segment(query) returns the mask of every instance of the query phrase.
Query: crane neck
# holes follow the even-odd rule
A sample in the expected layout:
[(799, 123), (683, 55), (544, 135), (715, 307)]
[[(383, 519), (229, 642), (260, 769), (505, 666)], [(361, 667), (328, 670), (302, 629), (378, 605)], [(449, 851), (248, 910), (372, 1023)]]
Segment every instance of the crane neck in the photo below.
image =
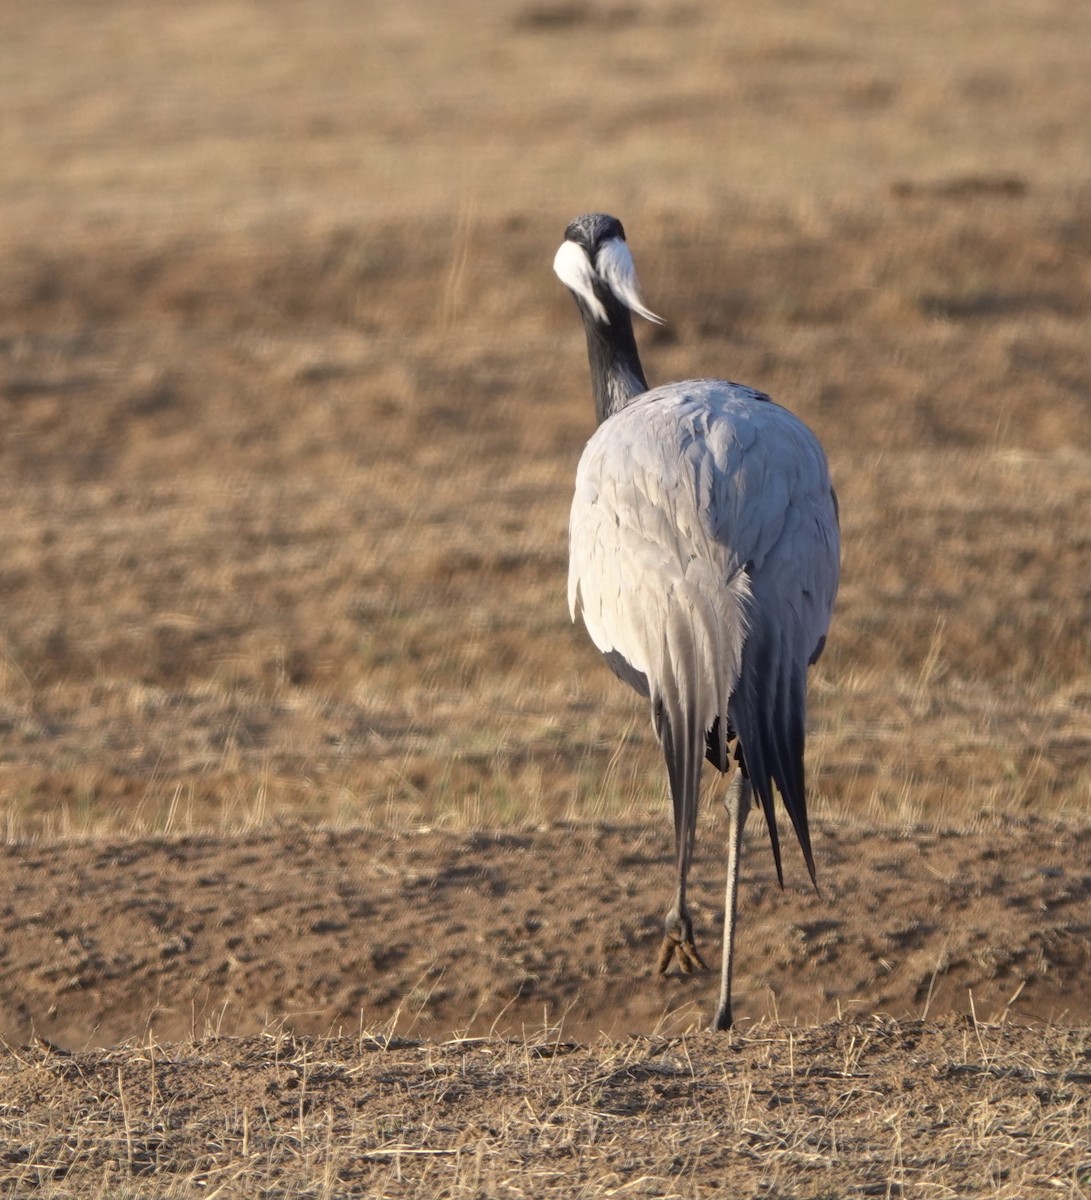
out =
[(593, 395), (597, 420), (600, 424), (648, 389), (637, 348), (629, 310), (612, 298), (605, 304), (610, 323), (602, 323), (578, 300), (585, 329)]

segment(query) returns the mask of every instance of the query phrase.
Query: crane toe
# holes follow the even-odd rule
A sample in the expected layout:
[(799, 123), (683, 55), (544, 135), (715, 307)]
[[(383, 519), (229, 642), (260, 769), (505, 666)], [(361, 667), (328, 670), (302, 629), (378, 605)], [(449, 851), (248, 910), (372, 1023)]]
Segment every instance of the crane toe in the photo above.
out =
[(673, 962), (682, 974), (687, 975), (709, 970), (694, 941), (691, 930), (679, 931), (669, 930), (664, 936), (659, 950), (657, 962), (657, 972), (661, 975), (667, 974)]

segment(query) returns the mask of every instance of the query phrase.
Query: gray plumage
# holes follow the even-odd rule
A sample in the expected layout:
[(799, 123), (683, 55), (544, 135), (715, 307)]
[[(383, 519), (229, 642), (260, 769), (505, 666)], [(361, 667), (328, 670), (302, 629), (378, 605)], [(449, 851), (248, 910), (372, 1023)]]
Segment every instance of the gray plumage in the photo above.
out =
[(731, 739), (740, 766), (727, 797), (730, 826), (721, 991), (714, 1027), (729, 1028), (738, 871), (743, 826), (755, 791), (766, 815), (779, 879), (783, 876), (772, 791), (775, 783), (799, 840), (812, 880), (815, 872), (807, 819), (803, 766), (807, 667), (822, 653), (840, 573), (837, 506), (822, 448), (802, 421), (755, 390), (720, 380), (693, 380), (648, 390), (633, 336), (630, 309), (658, 321), (643, 305), (621, 223), (601, 213), (572, 221), (553, 265), (584, 316), (598, 425), (579, 462), (570, 523), (569, 605), (618, 676), (650, 700), (656, 734), (664, 753), (674, 810), (678, 885), (666, 922), (659, 970), (676, 961), (684, 972), (705, 966), (694, 942), (686, 899), (703, 759), (727, 772)]

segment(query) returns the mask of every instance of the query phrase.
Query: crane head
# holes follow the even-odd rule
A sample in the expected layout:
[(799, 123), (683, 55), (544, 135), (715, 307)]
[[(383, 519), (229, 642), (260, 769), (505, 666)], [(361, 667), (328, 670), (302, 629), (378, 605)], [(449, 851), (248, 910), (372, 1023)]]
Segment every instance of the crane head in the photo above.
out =
[(565, 238), (554, 259), (553, 270), (593, 319), (602, 324), (610, 324), (609, 307), (616, 303), (659, 325), (664, 321), (647, 308), (642, 301), (634, 264), (626, 242), (623, 226), (616, 217), (600, 213), (582, 215), (571, 222), (565, 232)]

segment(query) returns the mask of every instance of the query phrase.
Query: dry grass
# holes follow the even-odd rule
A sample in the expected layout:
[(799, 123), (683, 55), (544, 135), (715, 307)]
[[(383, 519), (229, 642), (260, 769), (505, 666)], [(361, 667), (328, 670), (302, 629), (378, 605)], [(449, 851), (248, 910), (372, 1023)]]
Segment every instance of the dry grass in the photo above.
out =
[[(573, 463), (588, 427), (582, 364), (563, 297), (553, 297), (540, 321), (542, 270), (524, 233), (468, 256), (454, 230), (423, 238), (390, 227), (372, 235), (398, 262), (355, 307), (344, 232), (262, 248), (245, 240), (179, 254), (174, 247), (50, 250), (21, 286), (95, 335), (24, 331), (9, 337), (5, 566), (4, 703), (10, 732), (5, 810), (9, 836), (236, 828), (271, 817), (327, 822), (515, 822), (570, 815), (590, 802), (614, 816), (658, 811), (657, 757), (646, 719), (567, 620), (563, 598), (565, 522)], [(826, 805), (867, 818), (969, 820), (983, 810), (1085, 816), (1088, 794), (1087, 622), (1088, 481), (1083, 262), (1071, 254), (1078, 201), (1048, 213), (1016, 196), (964, 206), (937, 201), (923, 232), (907, 221), (892, 252), (879, 221), (841, 217), (817, 243), (794, 221), (744, 220), (744, 247), (648, 237), (646, 258), (658, 274), (672, 261), (678, 326), (649, 347), (653, 378), (729, 363), (792, 402), (820, 431), (831, 456), (844, 511), (845, 573), (830, 648), (812, 684), (812, 773)], [(918, 295), (942, 295), (935, 263), (951, 264), (985, 212), (996, 229), (977, 261), (984, 295), (1022, 297), (987, 315), (937, 320)], [(447, 272), (446, 238), (473, 304), (454, 332), (424, 328), (435, 273)], [(792, 288), (789, 307), (765, 309), (717, 291), (716, 280), (754, 274), (760, 261), (767, 288)], [(517, 349), (488, 334), (510, 306)], [(848, 245), (858, 280), (837, 268)], [(1035, 280), (1054, 258), (1049, 293)], [(216, 274), (195, 284), (199, 261)]]
[(546, 1029), (514, 1041), (491, 1037), (420, 1043), (386, 1033), (319, 1039), (296, 1038), (274, 1031), (247, 1040), (210, 1037), (174, 1046), (130, 1045), (97, 1055), (59, 1053), (44, 1045), (0, 1054), (7, 1146), (0, 1154), (0, 1189), (10, 1195), (124, 1197), (148, 1194), (215, 1196), (521, 1197), (746, 1195), (790, 1197), (918, 1196), (1082, 1197), (1089, 1182), (1089, 1041), (1086, 1031), (985, 1025), (970, 1019), (923, 1023), (874, 1019), (800, 1029), (764, 1024), (731, 1038), (694, 1034), (579, 1046)]

